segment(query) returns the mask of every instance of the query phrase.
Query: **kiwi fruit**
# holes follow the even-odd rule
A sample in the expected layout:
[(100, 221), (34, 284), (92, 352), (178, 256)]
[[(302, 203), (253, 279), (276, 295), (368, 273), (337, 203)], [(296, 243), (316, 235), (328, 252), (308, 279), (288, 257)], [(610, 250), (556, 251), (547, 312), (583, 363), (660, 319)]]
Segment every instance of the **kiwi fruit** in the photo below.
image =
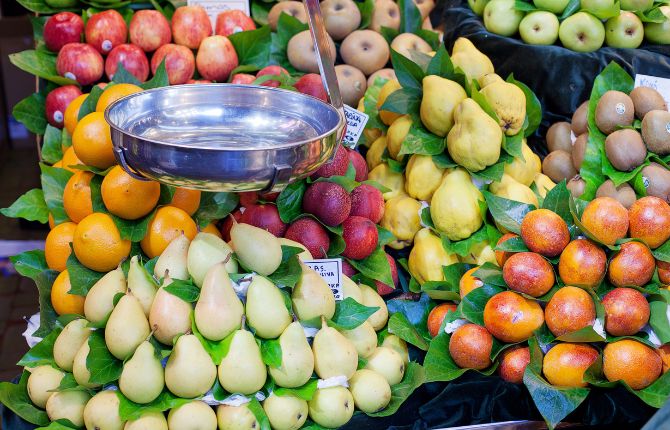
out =
[(667, 105), (662, 95), (657, 91), (648, 87), (642, 86), (634, 89), (630, 94), (630, 96), (633, 101), (635, 114), (639, 119), (643, 119), (647, 113), (653, 110), (658, 110), (667, 111)]
[(567, 152), (572, 152), (571, 127), (570, 123), (566, 122), (556, 122), (550, 126), (546, 134), (547, 145), (549, 152), (556, 150), (563, 150)]
[[(310, 73), (319, 73), (319, 68), (314, 47), (312, 40), (310, 30), (305, 30), (296, 34), (289, 40), (287, 48), (287, 57), (292, 66), (300, 71)], [(332, 60), (335, 61), (337, 55), (334, 41), (328, 36), (329, 41), (330, 53)]]
[(579, 171), (583, 162), (585, 155), (586, 148), (588, 143), (588, 131), (578, 136), (575, 141), (571, 155), (573, 164), (576, 170)]
[(648, 196), (654, 196), (662, 199), (670, 203), (670, 171), (663, 166), (657, 163), (650, 163), (650, 165), (644, 167), (640, 173)]
[(619, 201), (622, 205), (628, 209), (637, 199), (635, 192), (629, 184), (625, 183), (622, 184), (617, 187), (612, 180), (608, 179), (596, 190), (596, 197), (610, 197)]
[(342, 43), (340, 47), (340, 53), (345, 63), (356, 67), (366, 75), (369, 75), (384, 67), (388, 62), (390, 55), (389, 45), (382, 35), (372, 30), (356, 30), (347, 36)]
[(335, 41), (343, 40), (346, 36), (359, 27), (361, 20), (361, 14), (356, 4), (353, 0), (323, 0), (320, 6), (322, 11), (324, 24), (327, 32)]
[(411, 52), (413, 50), (427, 54), (432, 51), (432, 47), (427, 42), (417, 35), (412, 33), (402, 33), (394, 38), (391, 44), (391, 48), (407, 58), (412, 59)]
[(292, 16), (303, 23), (307, 23), (307, 17), (304, 5), (299, 1), (290, 0), (286, 1), (281, 1), (275, 4), (270, 10), (267, 17), (268, 23), (273, 31), (276, 31), (279, 18), (282, 12)]
[(358, 69), (349, 65), (344, 64), (335, 66), (335, 71), (337, 78), (341, 96), (344, 103), (351, 106), (356, 106), (358, 102), (363, 96), (367, 88), (367, 81), (365, 75)]
[(633, 101), (628, 95), (620, 91), (610, 90), (603, 94), (597, 104), (595, 112), (595, 123), (599, 130), (608, 135), (617, 130), (618, 127), (624, 127), (632, 125), (635, 113)]
[(607, 157), (611, 163), (617, 170), (624, 171), (630, 171), (641, 165), (645, 160), (647, 153), (647, 149), (640, 134), (636, 130), (630, 129), (622, 129), (613, 132), (606, 137), (605, 144), (605, 152)]
[(390, 68), (384, 68), (375, 72), (368, 77), (367, 85), (369, 87), (373, 85), (377, 77), (379, 77), (388, 80), (393, 80), (397, 79), (394, 69)]
[(574, 198), (580, 198), (584, 192), (586, 187), (586, 183), (580, 175), (576, 175), (568, 181), (566, 187), (571, 193)]
[(571, 178), (577, 174), (577, 172), (573, 165), (572, 159), (570, 153), (562, 150), (555, 150), (548, 154), (543, 161), (542, 166), (542, 172), (554, 182), (557, 183)]
[(642, 137), (649, 151), (659, 155), (665, 155), (670, 154), (670, 112), (663, 110), (651, 110), (643, 117), (641, 130), (642, 132)]
[(388, 27), (395, 30), (398, 30), (400, 26), (400, 10), (398, 5), (392, 0), (376, 0), (369, 27), (372, 30), (376, 32), (380, 32), (382, 27)]
[(576, 137), (588, 131), (588, 109), (589, 101), (587, 100), (580, 105), (574, 113), (571, 122), (571, 127), (573, 132)]

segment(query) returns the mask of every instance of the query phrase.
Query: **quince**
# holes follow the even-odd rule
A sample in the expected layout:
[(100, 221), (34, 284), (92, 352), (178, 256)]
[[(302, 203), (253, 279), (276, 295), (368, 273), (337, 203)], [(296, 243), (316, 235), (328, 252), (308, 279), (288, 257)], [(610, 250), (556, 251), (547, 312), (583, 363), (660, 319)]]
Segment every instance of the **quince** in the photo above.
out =
[(376, 106), (379, 111), (379, 115), (382, 122), (387, 125), (390, 125), (403, 114), (382, 110), (380, 109), (390, 94), (402, 88), (398, 80), (392, 79), (385, 83), (380, 90)]
[(432, 198), (433, 194), (440, 184), (445, 171), (445, 169), (439, 168), (433, 161), (432, 156), (415, 154), (411, 157), (406, 167), (405, 176), (406, 176), (405, 187), (408, 194), (414, 198), (423, 201), (428, 201)]
[(414, 245), (409, 255), (408, 264), (411, 275), (421, 284), (423, 284), (428, 281), (444, 281), (445, 279), (442, 267), (457, 263), (458, 259), (456, 255), (448, 253), (442, 245), (441, 239), (434, 234), (427, 228), (422, 228), (415, 236), (414, 241)]
[(455, 124), (448, 134), (447, 139), (447, 149), (453, 160), (470, 171), (476, 172), (496, 163), (499, 159), (503, 135), (501, 130), (496, 121), (487, 114), (473, 99), (467, 98), (458, 105), (454, 112), (454, 118)]
[(461, 36), (455, 41), (452, 52), (451, 59), (454, 65), (459, 67), (465, 74), (469, 80), (477, 80), (482, 76), (494, 73), (494, 67), (491, 61), (487, 56), (477, 49), (471, 41)]
[(384, 152), (387, 148), (387, 136), (381, 136), (374, 140), (366, 154), (366, 160), (369, 172), (382, 163), (382, 157)]
[(511, 136), (516, 135), (521, 129), (524, 123), (526, 114), (526, 98), (524, 93), (520, 88), (513, 84), (502, 81), (497, 81), (487, 85), (481, 89), (481, 92), (497, 115), (499, 120), (499, 123), (506, 135)]
[(538, 194), (543, 198), (547, 196), (545, 195), (552, 189), (553, 189), (556, 184), (547, 176), (539, 172), (535, 177), (533, 181), (537, 189)]
[(427, 129), (438, 136), (445, 137), (452, 127), (454, 122), (453, 114), (456, 107), (461, 101), (468, 97), (465, 91), (458, 83), (432, 74), (423, 78), (422, 84), (423, 90), (423, 95), (420, 107), (420, 117), (422, 122)]
[(404, 155), (399, 155), (403, 142), (409, 131), (412, 124), (412, 119), (410, 115), (403, 115), (395, 120), (388, 129), (387, 136), (387, 145), (390, 156), (397, 161), (401, 161), (404, 159)]
[(385, 204), (385, 209), (383, 217), (381, 221), (381, 226), (393, 233), (397, 240), (388, 245), (395, 249), (402, 249), (411, 244), (417, 232), (421, 229), (420, 212), (422, 207), (420, 202), (410, 197), (403, 195), (388, 200)]
[(392, 170), (387, 163), (381, 163), (369, 172), (368, 179), (375, 181), (391, 190), (383, 194), (384, 200), (386, 201), (398, 196), (406, 195), (404, 190), (405, 186), (404, 178), (403, 174)]
[(523, 159), (515, 157), (511, 163), (507, 163), (504, 168), (504, 172), (519, 182), (529, 187), (537, 174), (541, 172), (541, 161), (538, 155), (533, 152), (524, 139), (522, 143), (522, 151)]

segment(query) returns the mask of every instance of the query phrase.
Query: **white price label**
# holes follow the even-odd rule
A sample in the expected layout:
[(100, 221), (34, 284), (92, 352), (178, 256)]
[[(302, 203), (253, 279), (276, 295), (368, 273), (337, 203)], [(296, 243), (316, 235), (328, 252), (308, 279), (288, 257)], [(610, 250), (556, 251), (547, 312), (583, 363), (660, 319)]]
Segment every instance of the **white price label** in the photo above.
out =
[(345, 115), (347, 122), (347, 127), (346, 134), (343, 140), (343, 144), (353, 149), (355, 148), (369, 118), (368, 115), (353, 108), (347, 105), (344, 106)]
[(314, 270), (324, 279), (331, 289), (336, 300), (343, 300), (342, 285), (342, 260), (339, 258), (333, 258), (331, 259), (320, 259), (303, 261), (303, 263)]
[(666, 102), (666, 104), (670, 106), (670, 79), (640, 74), (637, 74), (635, 78), (635, 87), (645, 86), (656, 90), (662, 95)]
[(219, 13), (229, 10), (234, 9), (243, 11), (248, 16), (250, 16), (249, 0), (188, 0), (187, 3), (190, 6), (202, 6), (206, 11), (212, 24), (212, 28), (214, 29), (216, 25), (216, 20)]

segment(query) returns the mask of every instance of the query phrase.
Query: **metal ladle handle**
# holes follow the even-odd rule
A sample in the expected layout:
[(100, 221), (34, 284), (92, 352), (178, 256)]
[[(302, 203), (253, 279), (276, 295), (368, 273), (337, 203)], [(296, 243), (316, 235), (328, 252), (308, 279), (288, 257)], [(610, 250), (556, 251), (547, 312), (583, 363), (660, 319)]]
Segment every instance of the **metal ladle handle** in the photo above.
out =
[(303, 0), (304, 5), (307, 13), (309, 26), (313, 42), (322, 81), (330, 102), (339, 112), (344, 122), (344, 126), (338, 136), (339, 143), (346, 134), (346, 117), (334, 67), (335, 58), (331, 58), (330, 39), (326, 31), (320, 7), (319, 0)]

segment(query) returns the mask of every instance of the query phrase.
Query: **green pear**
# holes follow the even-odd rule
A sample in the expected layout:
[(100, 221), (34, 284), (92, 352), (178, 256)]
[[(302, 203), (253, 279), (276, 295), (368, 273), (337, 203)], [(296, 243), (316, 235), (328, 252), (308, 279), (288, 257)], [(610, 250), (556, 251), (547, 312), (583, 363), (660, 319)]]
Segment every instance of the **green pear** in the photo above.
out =
[(246, 404), (238, 406), (224, 405), (219, 405), (216, 412), (219, 429), (234, 430), (256, 430), (260, 428), (260, 425), (251, 411)]
[(225, 241), (211, 233), (200, 232), (195, 236), (188, 249), (187, 262), (188, 271), (197, 287), (202, 287), (206, 274), (213, 265), (220, 262), (226, 261), (225, 265), (228, 273), (237, 273), (238, 269), (237, 261), (232, 256), (233, 250)]
[(655, 44), (670, 44), (670, 5), (664, 5), (659, 7), (659, 9), (667, 19), (660, 23), (655, 23), (651, 22), (645, 23), (644, 30), (644, 35), (648, 42)]
[(202, 286), (200, 296), (195, 307), (195, 322), (200, 332), (205, 338), (215, 341), (221, 340), (240, 327), (242, 317), (244, 313), (244, 307), (233, 288), (229, 275), (223, 262), (219, 262), (212, 266), (207, 273)]
[(67, 324), (57, 338), (54, 344), (53, 351), (54, 360), (59, 367), (66, 371), (71, 372), (75, 355), (82, 345), (87, 342), (89, 336), (93, 329), (87, 326), (89, 322), (85, 319), (75, 319)]
[(231, 341), (228, 353), (219, 366), (218, 371), (219, 380), (223, 388), (227, 391), (232, 393), (251, 394), (255, 393), (262, 388), (265, 383), (267, 376), (267, 372), (266, 367), (262, 359), (260, 349), (253, 335), (244, 329), (240, 329), (235, 332)]
[(515, 135), (520, 132), (526, 118), (526, 98), (524, 92), (517, 86), (511, 83), (501, 81), (497, 81), (489, 84), (480, 91), (482, 93), (491, 107), (495, 112), (499, 120), (499, 124), (506, 135), (511, 136)]
[(360, 304), (362, 301), (362, 294), (360, 289), (358, 285), (343, 273), (342, 278), (342, 289), (343, 299), (351, 298)]
[(87, 403), (91, 397), (88, 391), (72, 390), (74, 391), (66, 391), (56, 392), (47, 400), (46, 409), (47, 414), (50, 420), (54, 421), (62, 419), (66, 419), (76, 426), (81, 428), (84, 424), (84, 410)]
[(463, 37), (459, 37), (454, 44), (451, 57), (453, 64), (461, 69), (469, 80), (476, 80), (488, 74), (494, 73), (494, 67), (491, 61), (487, 56), (477, 49), (473, 43), (468, 39)]
[(175, 336), (183, 334), (187, 332), (191, 329), (191, 316), (192, 306), (178, 297), (166, 291), (165, 288), (172, 282), (172, 278), (166, 277), (163, 281), (163, 285), (157, 292), (151, 307), (149, 317), (150, 328), (153, 330), (154, 337), (163, 344), (171, 345)]
[(548, 11), (555, 14), (561, 15), (569, 3), (569, 0), (533, 0), (534, 5), (539, 9), (543, 10)]
[(282, 252), (280, 243), (276, 237), (267, 231), (248, 224), (234, 223), (230, 232), (232, 245), (238, 258), (243, 265), (250, 270), (262, 275), (267, 276), (271, 274), (278, 268), (281, 263), (282, 257)]
[(375, 349), (371, 355), (367, 358), (367, 362), (364, 368), (375, 371), (382, 375), (388, 382), (391, 386), (400, 382), (404, 375), (405, 367), (405, 363), (402, 356), (396, 350), (382, 346)]
[(335, 309), (335, 299), (332, 291), (323, 278), (315, 271), (309, 267), (301, 263), (302, 273), (299, 281), (293, 289), (292, 296), (293, 310), (300, 320), (308, 320), (322, 316), (324, 316), (329, 319), (334, 315)]
[(559, 32), (559, 38), (564, 47), (571, 50), (579, 52), (592, 52), (601, 48), (606, 38), (606, 33), (604, 25), (600, 19), (585, 11), (580, 11), (568, 17), (560, 23)]
[(119, 266), (118, 268), (109, 272), (96, 282), (86, 295), (84, 306), (84, 312), (87, 320), (97, 325), (104, 325), (109, 317), (114, 307), (114, 297), (119, 293), (125, 293), (127, 288), (126, 280), (122, 268)]
[(170, 430), (217, 430), (217, 418), (213, 408), (201, 401), (192, 401), (169, 411), (167, 422)]
[(123, 360), (132, 354), (137, 348), (151, 333), (148, 320), (138, 299), (130, 294), (125, 294), (118, 302), (111, 314), (105, 328), (105, 342), (110, 352), (118, 359)]
[(405, 364), (409, 364), (409, 353), (407, 344), (404, 340), (393, 334), (388, 334), (384, 339), (381, 346), (390, 348), (394, 350), (400, 354)]
[(166, 418), (162, 412), (153, 412), (149, 411), (144, 413), (138, 418), (135, 420), (127, 421), (124, 430), (168, 430), (168, 426)]
[(123, 430), (125, 422), (121, 420), (119, 412), (119, 406), (120, 402), (116, 391), (106, 390), (98, 393), (89, 400), (85, 407), (83, 414), (86, 430)]
[(292, 395), (278, 396), (272, 393), (265, 400), (262, 405), (273, 429), (276, 430), (299, 430), (305, 422), (308, 416), (308, 406), (306, 401), (298, 397)]
[(375, 331), (371, 324), (367, 321), (355, 328), (350, 330), (344, 330), (340, 333), (353, 344), (359, 356), (365, 358), (372, 354), (372, 353), (377, 346), (377, 336)]
[(49, 398), (53, 394), (53, 390), (58, 388), (65, 374), (60, 370), (48, 365), (43, 365), (30, 370), (30, 375), (27, 382), (27, 389), (28, 395), (35, 406), (44, 409)]
[(309, 414), (310, 418), (316, 423), (322, 426), (330, 428), (336, 428), (342, 426), (348, 422), (351, 418), (355, 409), (353, 396), (348, 389), (340, 386), (336, 386), (328, 388), (317, 389), (312, 399), (308, 402)]
[(448, 79), (433, 75), (429, 75), (422, 79), (423, 95), (420, 107), (420, 117), (423, 124), (427, 129), (438, 136), (443, 137), (447, 135), (453, 125), (453, 114), (454, 110), (459, 103), (467, 97), (465, 90), (457, 83)]
[(216, 377), (216, 367), (208, 353), (206, 352), (199, 339), (194, 335), (183, 335), (178, 338), (173, 350), (167, 362), (165, 369), (165, 383), (168, 389), (174, 394), (179, 397), (188, 398), (194, 398), (205, 394), (214, 384)]
[(348, 379), (353, 375), (357, 368), (358, 364), (358, 355), (355, 347), (352, 342), (345, 337), (335, 329), (328, 326), (325, 319), (322, 319), (322, 328), (318, 331), (313, 340), (312, 349), (314, 356), (314, 365), (316, 374), (322, 379), (326, 379), (337, 376), (344, 375)]
[(356, 407), (366, 413), (375, 413), (385, 408), (389, 403), (391, 399), (391, 389), (389, 384), (385, 378), (380, 374), (374, 371), (366, 369), (362, 369), (355, 372), (349, 382), (349, 389), (352, 394)]
[(156, 355), (154, 346), (148, 341), (143, 341), (136, 350), (131, 359), (124, 363), (122, 372), (119, 379), (119, 389), (127, 398), (136, 403), (145, 404), (155, 400), (161, 393), (165, 385), (164, 370), (160, 360)]
[(385, 327), (388, 319), (388, 310), (385, 302), (382, 297), (378, 294), (376, 290), (366, 285), (359, 285), (362, 295), (363, 305), (369, 307), (380, 307), (377, 311), (369, 317), (367, 321), (372, 325), (375, 331), (380, 331)]
[(138, 256), (132, 256), (128, 273), (128, 292), (138, 299), (147, 318), (148, 318), (151, 306), (157, 291), (158, 287), (150, 275), (141, 264)]
[(270, 281), (266, 278), (256, 275), (252, 281), (248, 288), (246, 299), (246, 311), (247, 323), (256, 330), (256, 335), (262, 338), (269, 339), (273, 339), (278, 337), (293, 320), (285, 304), (282, 292)]
[(514, 35), (518, 30), (520, 22), (524, 16), (524, 12), (515, 9), (515, 0), (491, 0), (485, 7), (483, 13), (483, 19), (485, 27), (489, 32), (508, 37)]
[(447, 150), (454, 161), (472, 172), (480, 171), (497, 162), (500, 156), (503, 134), (497, 122), (491, 117), (472, 99), (468, 98), (462, 101), (456, 108), (454, 112), (454, 125), (447, 137)]
[(489, 0), (468, 0), (468, 3), (471, 9), (480, 17), (483, 13), (485, 6), (488, 4)]
[(269, 372), (275, 383), (281, 387), (294, 388), (304, 385), (310, 378), (313, 372), (314, 366), (314, 356), (305, 335), (303, 328), (299, 322), (292, 322), (279, 337), (279, 341), (282, 352), (282, 363), (278, 368), (269, 367)]
[(187, 267), (187, 256), (190, 243), (190, 240), (182, 233), (171, 241), (159, 257), (154, 267), (154, 274), (158, 279), (165, 277), (167, 273), (173, 279), (189, 280), (189, 273)]
[(483, 223), (479, 202), (484, 200), (482, 194), (472, 182), (470, 175), (465, 169), (457, 168), (445, 174), (440, 185), (431, 198), (430, 210), (432, 219), (436, 228), (451, 240), (461, 240), (469, 237), (480, 228)]
[(88, 355), (90, 351), (88, 341), (83, 343), (77, 352), (73, 361), (73, 366), (72, 373), (77, 383), (83, 387), (91, 389), (100, 387), (100, 384), (92, 383), (89, 381), (91, 376), (86, 364)]
[(300, 261), (308, 261), (314, 259), (312, 255), (308, 249), (302, 244), (298, 242), (289, 239), (283, 238), (278, 238), (280, 245), (302, 248), (304, 251), (297, 255)]

